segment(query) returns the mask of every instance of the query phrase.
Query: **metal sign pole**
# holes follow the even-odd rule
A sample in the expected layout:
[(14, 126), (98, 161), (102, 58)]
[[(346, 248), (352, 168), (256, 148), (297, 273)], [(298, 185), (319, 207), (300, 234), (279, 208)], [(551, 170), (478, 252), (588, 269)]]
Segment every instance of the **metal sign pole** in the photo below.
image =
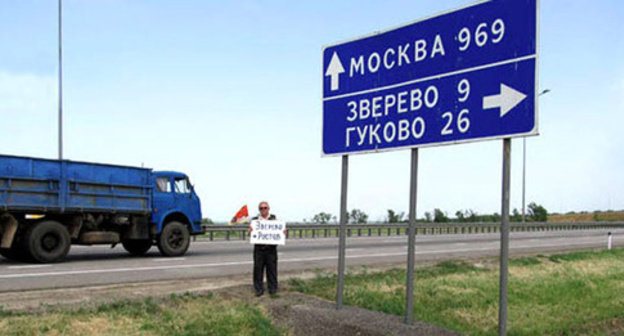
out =
[(500, 281), (499, 312), (499, 321), (498, 330), (500, 336), (506, 335), (507, 329), (507, 294), (508, 272), (509, 237), (509, 216), (510, 194), (510, 163), (511, 139), (506, 137), (503, 141), (503, 165), (502, 188), (501, 228), (500, 263)]
[(523, 159), (522, 180), (522, 223), (525, 224), (526, 222), (526, 205), (525, 201), (526, 189), (526, 137), (523, 137)]
[(408, 247), (407, 270), (406, 302), (406, 309), (405, 324), (412, 324), (413, 312), (414, 267), (415, 251), (415, 230), (416, 214), (417, 192), (418, 157), (418, 148), (413, 148), (411, 151), (411, 161), (410, 184), (409, 209)]
[(343, 290), (344, 284), (345, 262), (345, 251), (346, 239), (345, 235), (347, 219), (347, 193), (348, 171), (348, 155), (342, 155), (342, 162), (341, 185), (340, 223), (339, 234), (339, 247), (338, 270), (338, 279), (336, 301), (336, 308), (341, 310), (343, 303)]
[(58, 152), (59, 160), (63, 160), (63, 118), (62, 85), (62, 0), (59, 0), (58, 3), (58, 63), (59, 68), (58, 79), (58, 139)]

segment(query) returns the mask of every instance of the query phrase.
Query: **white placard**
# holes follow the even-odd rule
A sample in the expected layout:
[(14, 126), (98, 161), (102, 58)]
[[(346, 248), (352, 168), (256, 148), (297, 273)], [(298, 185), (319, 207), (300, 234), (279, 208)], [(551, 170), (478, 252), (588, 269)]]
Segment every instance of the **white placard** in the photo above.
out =
[(284, 230), (286, 230), (286, 223), (282, 221), (276, 220), (252, 220), (250, 224), (252, 229), (250, 236), (250, 243), (253, 244), (278, 245), (285, 245), (285, 237)]

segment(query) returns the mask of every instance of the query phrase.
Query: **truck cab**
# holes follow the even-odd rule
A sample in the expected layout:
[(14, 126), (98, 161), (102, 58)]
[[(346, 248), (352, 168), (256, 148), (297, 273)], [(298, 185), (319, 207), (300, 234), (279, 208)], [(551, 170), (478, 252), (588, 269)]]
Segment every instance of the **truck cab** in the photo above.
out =
[(161, 233), (164, 224), (174, 220), (181, 223), (189, 225), (190, 234), (195, 235), (202, 233), (201, 221), (202, 219), (201, 213), (200, 200), (194, 189), (187, 175), (179, 172), (165, 171), (156, 171), (152, 173), (153, 177), (153, 187), (154, 187), (151, 222), (155, 227), (156, 232)]

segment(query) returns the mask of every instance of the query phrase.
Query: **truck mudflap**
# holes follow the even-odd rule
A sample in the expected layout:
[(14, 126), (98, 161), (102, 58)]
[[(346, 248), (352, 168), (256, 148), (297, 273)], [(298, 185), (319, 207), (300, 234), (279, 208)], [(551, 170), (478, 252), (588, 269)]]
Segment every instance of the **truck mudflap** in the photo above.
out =
[(2, 236), (0, 240), (0, 248), (4, 248), (6, 249), (10, 248), (14, 239), (18, 227), (18, 223), (16, 219), (11, 215), (7, 213), (3, 213), (5, 214), (0, 215), (0, 228)]

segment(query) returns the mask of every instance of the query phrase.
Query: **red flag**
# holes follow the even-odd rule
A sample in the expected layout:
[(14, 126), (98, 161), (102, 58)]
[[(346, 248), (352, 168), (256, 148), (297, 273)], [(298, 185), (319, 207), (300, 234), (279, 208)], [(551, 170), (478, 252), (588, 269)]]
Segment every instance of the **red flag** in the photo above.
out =
[(230, 226), (231, 225), (248, 222), (249, 218), (248, 209), (247, 205), (244, 205), (235, 215), (230, 222)]

